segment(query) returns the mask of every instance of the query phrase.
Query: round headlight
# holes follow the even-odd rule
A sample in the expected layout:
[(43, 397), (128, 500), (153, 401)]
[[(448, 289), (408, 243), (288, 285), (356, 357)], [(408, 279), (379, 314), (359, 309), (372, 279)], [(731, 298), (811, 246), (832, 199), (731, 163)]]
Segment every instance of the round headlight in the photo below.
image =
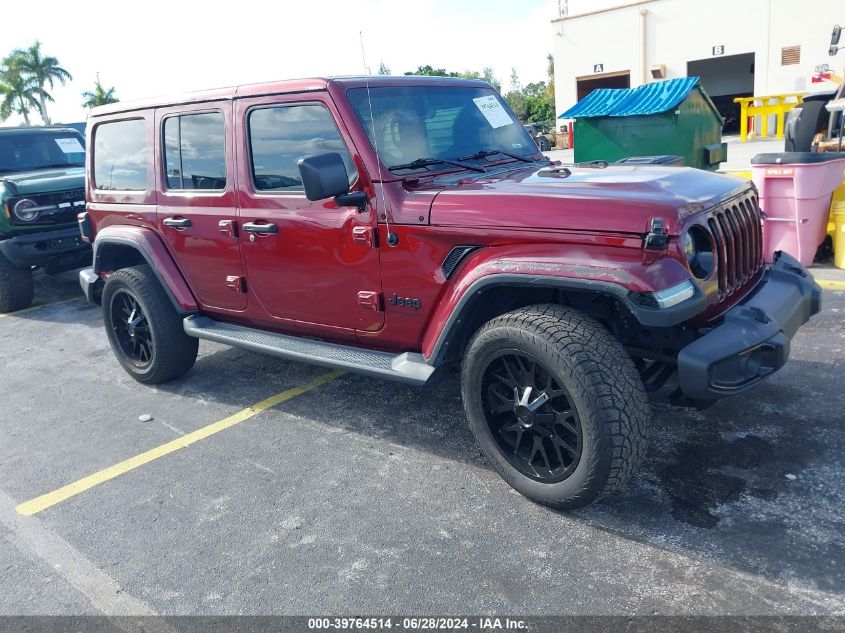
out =
[(690, 269), (694, 276), (699, 279), (707, 279), (712, 273), (714, 269), (713, 244), (710, 234), (707, 230), (700, 226), (692, 226), (684, 235), (684, 252)]
[(23, 222), (30, 222), (34, 220), (38, 217), (39, 213), (36, 202), (29, 199), (20, 199), (13, 207), (13, 215)]
[(689, 231), (684, 236), (684, 250), (686, 258), (690, 266), (693, 267), (698, 255), (698, 251), (693, 237)]

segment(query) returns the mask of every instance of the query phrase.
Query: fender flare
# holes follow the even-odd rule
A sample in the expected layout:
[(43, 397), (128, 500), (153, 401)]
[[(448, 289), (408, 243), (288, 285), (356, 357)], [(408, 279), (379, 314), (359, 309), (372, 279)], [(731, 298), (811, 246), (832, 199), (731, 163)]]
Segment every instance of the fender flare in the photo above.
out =
[(161, 239), (152, 229), (134, 226), (110, 226), (99, 231), (93, 245), (93, 271), (98, 274), (105, 271), (103, 253), (107, 251), (103, 246), (116, 245), (133, 249), (144, 259), (157, 278), (178, 313), (182, 315), (192, 314), (199, 310), (198, 304), (186, 281), (179, 270), (174, 260)]
[(478, 300), (485, 290), (499, 286), (549, 288), (566, 290), (587, 291), (604, 295), (614, 299), (629, 310), (637, 321), (645, 327), (670, 327), (684, 322), (705, 310), (707, 306), (707, 299), (701, 291), (697, 290), (694, 297), (682, 303), (667, 309), (650, 308), (640, 305), (633, 300), (631, 291), (622, 284), (608, 281), (533, 274), (494, 273), (477, 278), (463, 292), (441, 327), (434, 326), (425, 334), (423, 342), (423, 353), (428, 363), (437, 366), (443, 362), (450, 337), (459, 330), (461, 324), (471, 313), (474, 301)]

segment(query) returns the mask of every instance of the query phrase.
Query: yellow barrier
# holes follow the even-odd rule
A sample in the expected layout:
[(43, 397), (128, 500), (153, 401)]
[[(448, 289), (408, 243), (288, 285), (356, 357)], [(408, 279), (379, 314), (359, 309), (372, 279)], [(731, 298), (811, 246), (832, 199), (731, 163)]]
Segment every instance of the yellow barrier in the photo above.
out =
[(752, 171), (748, 170), (719, 170), (718, 173), (722, 173), (728, 175), (745, 179), (746, 180), (752, 180)]
[(834, 266), (841, 269), (845, 268), (845, 180), (843, 183), (833, 194), (827, 233), (831, 237), (834, 251)]
[(761, 132), (760, 137), (768, 137), (768, 118), (771, 114), (776, 116), (776, 139), (782, 139), (784, 135), (784, 125), (786, 113), (803, 102), (803, 96), (807, 93), (785, 93), (785, 94), (751, 97), (742, 97), (733, 99), (735, 103), (739, 103), (741, 107), (740, 122), (740, 140), (744, 142), (748, 136), (748, 118), (754, 116), (761, 116)]
[(836, 202), (832, 205), (831, 212), (831, 219), (834, 226), (833, 244), (834, 252), (834, 267), (841, 269), (845, 269), (845, 202)]

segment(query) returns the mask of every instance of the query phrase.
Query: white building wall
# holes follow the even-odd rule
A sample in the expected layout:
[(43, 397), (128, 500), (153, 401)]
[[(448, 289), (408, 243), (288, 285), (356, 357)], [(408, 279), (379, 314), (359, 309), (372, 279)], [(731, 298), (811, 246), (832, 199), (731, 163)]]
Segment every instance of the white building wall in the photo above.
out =
[[(755, 52), (754, 95), (821, 89), (822, 85), (809, 83), (815, 65), (826, 63), (840, 70), (845, 63), (845, 52), (834, 58), (828, 56), (829, 37), (834, 23), (845, 24), (845, 0), (750, 0), (655, 0), (639, 2), (632, 0), (569, 0), (569, 18), (552, 22), (555, 69), (556, 106), (558, 114), (576, 103), (577, 78), (594, 75), (594, 65), (603, 64), (604, 73), (630, 71), (632, 88), (644, 82), (642, 56), (640, 12), (646, 11), (645, 82), (652, 81), (649, 70), (653, 64), (666, 64), (666, 78), (687, 77), (687, 61), (713, 58), (713, 46), (724, 46), (724, 56)], [(801, 64), (781, 67), (781, 47), (801, 45)], [(609, 11), (583, 15), (609, 6), (618, 7)]]

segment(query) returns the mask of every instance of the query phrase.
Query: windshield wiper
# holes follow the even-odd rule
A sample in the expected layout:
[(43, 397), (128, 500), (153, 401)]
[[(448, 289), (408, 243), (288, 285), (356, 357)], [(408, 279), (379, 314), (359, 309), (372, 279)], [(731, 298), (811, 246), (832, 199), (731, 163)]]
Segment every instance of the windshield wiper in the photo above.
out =
[(416, 169), (438, 164), (447, 164), (456, 166), (465, 169), (481, 173), (486, 173), (485, 170), (479, 167), (463, 163), (456, 160), (433, 158), (419, 158), (411, 162), (403, 164), (388, 166), (388, 170), (412, 169)]
[(537, 159), (527, 157), (505, 151), (492, 149), (483, 149), (473, 154), (460, 157), (456, 160), (470, 160), (483, 158), (494, 155), (500, 154), (519, 161), (531, 163), (536, 161)]

